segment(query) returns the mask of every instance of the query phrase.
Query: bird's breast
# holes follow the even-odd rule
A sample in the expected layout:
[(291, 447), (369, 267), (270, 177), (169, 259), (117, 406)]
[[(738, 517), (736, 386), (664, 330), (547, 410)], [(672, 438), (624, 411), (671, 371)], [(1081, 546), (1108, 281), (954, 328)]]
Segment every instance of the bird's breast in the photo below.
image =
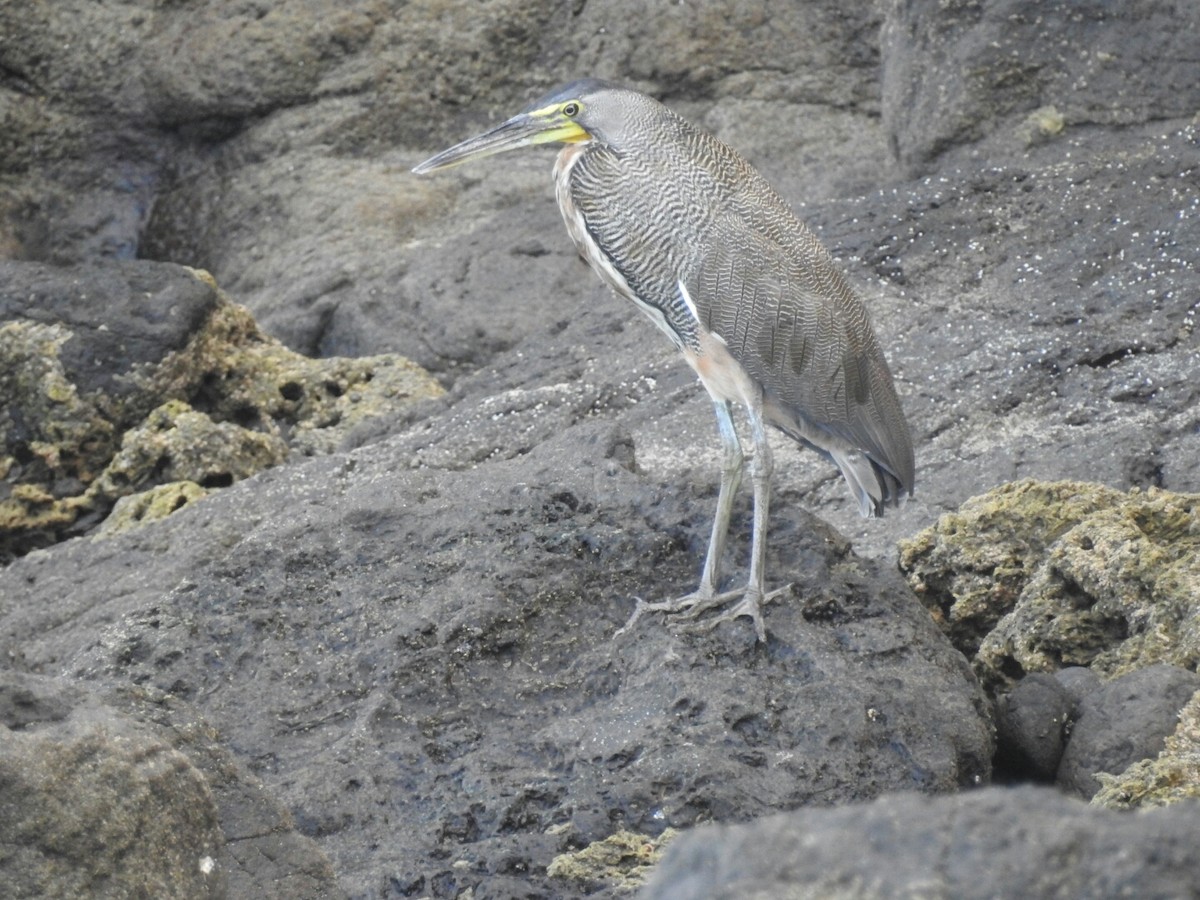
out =
[(625, 156), (601, 144), (588, 142), (566, 146), (559, 154), (554, 170), (557, 198), (567, 229), (582, 256), (609, 286), (633, 302), (681, 349), (686, 346), (696, 350), (696, 317), (683, 300), (678, 287), (688, 268), (686, 260), (698, 244), (683, 233), (695, 219), (677, 208), (678, 198), (660, 184), (651, 165), (636, 155)]
[[(576, 193), (580, 188), (574, 169), (584, 160), (589, 151), (590, 143), (584, 142), (566, 145), (557, 157), (554, 169), (556, 196), (567, 230), (579, 252), (601, 279), (620, 295), (634, 302), (677, 346), (682, 348), (689, 338), (669, 318), (661, 303), (654, 302), (632, 286), (620, 262), (623, 255), (620, 247), (608, 246), (613, 242), (600, 239), (589, 223), (583, 207), (577, 200)], [(595, 198), (594, 192), (585, 191), (589, 199)]]

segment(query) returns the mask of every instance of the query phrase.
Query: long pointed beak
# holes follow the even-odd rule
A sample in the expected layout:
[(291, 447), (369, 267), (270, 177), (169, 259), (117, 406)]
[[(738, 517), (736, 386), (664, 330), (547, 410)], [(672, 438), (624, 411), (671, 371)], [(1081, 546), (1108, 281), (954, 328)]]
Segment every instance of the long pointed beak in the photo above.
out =
[(413, 168), (414, 174), (424, 174), (533, 144), (579, 141), (588, 138), (588, 133), (568, 119), (550, 119), (530, 113), (521, 113), (493, 129), (475, 137), (466, 140), (430, 158)]

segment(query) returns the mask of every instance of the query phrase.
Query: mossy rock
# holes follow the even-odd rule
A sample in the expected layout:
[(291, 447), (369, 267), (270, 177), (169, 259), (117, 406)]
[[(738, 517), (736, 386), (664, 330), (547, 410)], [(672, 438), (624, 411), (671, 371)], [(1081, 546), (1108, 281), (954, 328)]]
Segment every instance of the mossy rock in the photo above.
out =
[(1155, 760), (1140, 760), (1118, 775), (1099, 773), (1095, 776), (1103, 785), (1090, 801), (1095, 805), (1118, 809), (1163, 806), (1183, 800), (1200, 800), (1200, 692), (1197, 692), (1181, 712), (1178, 726), (1173, 734), (1167, 737), (1164, 749)]
[(1200, 659), (1200, 497), (1155, 489), (1121, 492), (1104, 486), (1077, 482), (1044, 483), (1027, 480), (1008, 484), (970, 500), (901, 547), (900, 564), (915, 591), (959, 649), (973, 659), (978, 674), (990, 690), (1009, 686), (1024, 674), (1082, 664), (1108, 677), (1161, 661), (1195, 670)]
[[(335, 451), (358, 423), (444, 392), (422, 368), (400, 357), (308, 359), (263, 333), (248, 310), (231, 301), (206, 272), (158, 263), (131, 263), (88, 268), (90, 282), (73, 276), (72, 271), (26, 263), (15, 267), (8, 321), (0, 324), (0, 394), (6, 398), (0, 418), (0, 562), (94, 528), (120, 499), (176, 482), (191, 482), (212, 490), (292, 459)], [(143, 510), (162, 510), (157, 494), (140, 505)], [(142, 514), (121, 523), (154, 521), (155, 516)]]

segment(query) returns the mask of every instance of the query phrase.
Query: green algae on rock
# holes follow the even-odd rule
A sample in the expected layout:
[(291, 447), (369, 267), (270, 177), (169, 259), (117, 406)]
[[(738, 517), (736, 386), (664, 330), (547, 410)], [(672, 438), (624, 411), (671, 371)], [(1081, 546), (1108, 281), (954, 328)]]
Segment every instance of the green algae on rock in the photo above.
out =
[[(286, 460), (331, 452), (364, 420), (443, 393), (437, 382), (419, 366), (393, 354), (362, 358), (308, 359), (263, 333), (248, 310), (232, 301), (206, 272), (166, 264), (141, 262), (98, 265), (85, 270), (11, 263), (5, 323), (0, 324), (0, 392), (6, 400), (0, 420), (0, 562), (89, 530), (105, 518), (119, 499), (172, 482), (187, 481), (209, 489), (222, 487)], [(173, 492), (172, 510), (200, 496), (195, 492)], [(121, 529), (155, 518), (143, 514), (122, 520)]]
[(180, 509), (209, 495), (210, 491), (192, 480), (167, 482), (132, 495), (124, 496), (117, 500), (109, 516), (103, 521), (94, 534), (95, 538), (106, 537), (135, 529), (144, 524), (161, 519)]
[(1039, 482), (1024, 479), (973, 498), (901, 547), (900, 564), (915, 591), (958, 647), (970, 657), (987, 688), (1005, 687), (1029, 671), (1051, 671), (1071, 665), (1089, 666), (1106, 678), (1161, 661), (1195, 670), (1200, 657), (1200, 496), (1151, 489), (1122, 492), (1100, 485), (1078, 482)]
[(657, 838), (624, 829), (574, 852), (563, 853), (555, 857), (547, 868), (547, 875), (553, 878), (572, 880), (587, 884), (604, 884), (619, 893), (632, 893), (643, 885), (671, 842), (679, 833), (676, 829), (668, 828)]
[(1118, 775), (1099, 773), (1095, 776), (1103, 785), (1090, 801), (1094, 805), (1117, 809), (1164, 806), (1186, 799), (1200, 799), (1200, 692), (1197, 692), (1180, 713), (1178, 726), (1175, 732), (1166, 738), (1165, 747), (1155, 760), (1140, 760)]

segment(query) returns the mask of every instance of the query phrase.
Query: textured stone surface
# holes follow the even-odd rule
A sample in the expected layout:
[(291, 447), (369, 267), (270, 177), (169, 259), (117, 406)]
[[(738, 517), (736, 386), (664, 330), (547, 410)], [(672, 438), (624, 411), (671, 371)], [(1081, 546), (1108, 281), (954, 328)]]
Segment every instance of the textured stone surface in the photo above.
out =
[(215, 897), (223, 895), (224, 878), (216, 877), (213, 860), (223, 846), (213, 801), (204, 780), (184, 757), (152, 737), (104, 718), (82, 716), (32, 730), (6, 731), (0, 753), (0, 789), (4, 795), (0, 843), (5, 847), (0, 862), (0, 880), (6, 897), (39, 897), (149, 895), (176, 897)]
[[(183, 292), (150, 308), (181, 313), (218, 301), (184, 269), (101, 264), (140, 256), (206, 269), (276, 337), (303, 353), (345, 357), (399, 352), (433, 370), (449, 393), (403, 411), (350, 423), (365, 373), (334, 378), (340, 397), (270, 366), (224, 365), (229, 338), (194, 345), (225, 393), (175, 396), (221, 423), (269, 406), (321, 401), (308, 435), (282, 414), (290, 460), (157, 521), (131, 498), (137, 531), (65, 541), (0, 571), (0, 635), (5, 666), (83, 680), (110, 694), (136, 681), (190, 698), (235, 762), (252, 770), (328, 857), (347, 891), (368, 896), (607, 896), (615, 886), (549, 877), (551, 862), (629, 828), (652, 837), (670, 825), (869, 797), (901, 786), (940, 790), (987, 777), (988, 704), (891, 570), (895, 544), (996, 485), (1020, 479), (1200, 493), (1200, 354), (1195, 333), (1200, 255), (1194, 79), (1178, 82), (1197, 23), (1185, 4), (1064, 4), (968, 3), (821, 0), (803, 4), (487, 3), (208, 0), (204, 4), (67, 0), (51, 4), (0, 3), (0, 255), (26, 264), (0, 270), (0, 294), (32, 271), (54, 285), (0, 344), (44, 389), (28, 428), (64, 423), (22, 466), (54, 465), (53, 447), (81, 439), (72, 355), (147, 329), (109, 287), (149, 274)], [(585, 74), (617, 78), (649, 91), (739, 148), (828, 243), (873, 314), (917, 442), (918, 496), (894, 516), (862, 523), (826, 462), (778, 441), (769, 578), (798, 592), (766, 610), (771, 644), (756, 648), (743, 622), (697, 636), (652, 619), (622, 644), (609, 641), (637, 594), (655, 600), (694, 585), (712, 507), (718, 455), (709, 405), (687, 371), (633, 308), (613, 300), (575, 257), (553, 206), (548, 149), (420, 180), (408, 171), (417, 160), (512, 113), (547, 88)], [(1008, 812), (957, 819), (961, 842), (1014, 832), (1039, 805), (1019, 793)], [(51, 509), (84, 479), (55, 469), (53, 490), (17, 484), (9, 466), (0, 498)], [(277, 847), (241, 841), (246, 877), (279, 873)], [(746, 498), (739, 498), (726, 568), (733, 579), (745, 568)], [(193, 331), (167, 316), (138, 360), (152, 366), (170, 341)], [(995, 894), (1014, 894), (1042, 869), (1023, 860), (998, 872)], [(1095, 818), (1097, 847), (1125, 846), (1124, 819)], [(96, 438), (109, 448), (169, 397), (150, 395), (139, 417)], [(147, 510), (196, 496), (184, 481), (143, 499)], [(275, 353), (246, 315), (222, 326)], [(66, 276), (93, 302), (54, 306)], [(1073, 553), (1074, 572), (1103, 585), (1105, 568)], [(95, 524), (47, 525), (45, 543)], [(109, 451), (78, 469), (93, 478), (108, 465)], [(992, 626), (967, 618), (967, 631), (980, 644)], [(79, 263), (67, 274), (28, 261)]]
[(1200, 675), (1174, 666), (1155, 665), (1121, 675), (1084, 697), (1072, 724), (1070, 739), (1067, 743), (1057, 772), (1057, 782), (1063, 789), (1086, 799), (1092, 798), (1101, 785), (1096, 773), (1116, 775), (1137, 762), (1156, 758), (1163, 749), (1165, 739), (1175, 731), (1179, 721), (1180, 712), (1200, 687)]
[[(90, 268), (61, 269), (38, 264), (0, 262), (0, 390), (6, 401), (0, 415), (0, 561), (91, 528), (122, 498), (174, 482), (188, 481), (204, 489), (221, 488), (289, 458), (334, 450), (361, 421), (386, 410), (392, 417), (419, 400), (440, 396), (442, 388), (415, 365), (395, 357), (311, 361), (264, 335), (250, 315), (221, 292), (208, 274), (157, 263), (100, 263)], [(175, 492), (175, 509), (197, 497), (196, 491)], [(123, 528), (144, 517), (124, 517)]]
[[(1133, 0), (1119, 5), (1069, 0), (952, 0), (938, 3), (915, 3), (890, 0), (883, 38), (883, 87), (885, 122), (899, 159), (912, 170), (927, 171), (939, 154), (978, 158), (1004, 150), (1017, 153), (1034, 141), (1059, 134), (1065, 126), (1121, 125), (1192, 116), (1200, 106), (1200, 92), (1189, 50), (1188, 33), (1200, 25), (1200, 8), (1157, 0)], [(1058, 38), (1070, 33), (1070, 42)]]
[(915, 590), (964, 653), (972, 656), (985, 685), (1006, 684), (1030, 671), (1051, 671), (1064, 666), (1083, 665), (1109, 676), (1162, 661), (1193, 669), (1200, 660), (1200, 495), (1180, 495), (1153, 489), (1122, 494), (1104, 486), (1069, 482), (1046, 484), (1025, 481), (1006, 485), (973, 500), (901, 546), (901, 565)]
[(1056, 777), (1069, 730), (1076, 717), (1076, 703), (1068, 692), (1053, 676), (1042, 673), (1032, 673), (1024, 678), (1007, 694), (998, 698), (996, 705), (997, 751), (997, 775), (1013, 779), (1052, 782)]
[(673, 844), (649, 886), (638, 895), (639, 900), (768, 900), (772, 898), (851, 898), (954, 897), (969, 900), (999, 897), (1187, 897), (1200, 880), (1200, 861), (1194, 851), (1195, 834), (1200, 826), (1200, 808), (1193, 803), (1137, 816), (1096, 809), (1048, 789), (989, 789), (950, 797), (892, 796), (868, 804), (830, 810), (811, 809), (768, 818), (748, 826), (699, 828)]
[(548, 876), (584, 890), (613, 887), (619, 892), (631, 893), (644, 884), (652, 869), (661, 859), (666, 846), (678, 836), (679, 832), (669, 828), (654, 838), (631, 831), (621, 831), (576, 851), (561, 854), (552, 861), (547, 870)]
[[(709, 819), (741, 819), (802, 804), (846, 801), (894, 790), (948, 791), (987, 779), (992, 747), (981, 694), (968, 669), (891, 568), (853, 555), (843, 540), (811, 516), (778, 521), (768, 564), (777, 575), (795, 580), (795, 595), (767, 609), (768, 645), (760, 645), (748, 620), (694, 633), (649, 616), (630, 634), (614, 640), (637, 594), (658, 598), (692, 586), (713, 490), (658, 483), (621, 463), (627, 439), (610, 423), (586, 418), (521, 455), (463, 468), (410, 467), (433, 438), (420, 426), (402, 438), (270, 470), (135, 532), (75, 541), (17, 560), (0, 573), (0, 653), (22, 668), (103, 683), (150, 686), (197, 704), (331, 857), (349, 893), (452, 893), (474, 886), (497, 895), (563, 894), (545, 870), (556, 856), (606, 838), (619, 826), (649, 835)], [(659, 405), (639, 403), (628, 414), (654, 417)], [(568, 417), (572, 390), (550, 418)], [(737, 528), (748, 528), (746, 504), (739, 504)]]
[(1184, 800), (1200, 799), (1200, 691), (1189, 700), (1180, 713), (1177, 728), (1166, 738), (1164, 749), (1155, 759), (1139, 760), (1118, 775), (1104, 773), (1096, 776), (1102, 787), (1092, 798), (1092, 804), (1121, 809), (1169, 805)]
[(289, 817), (219, 743), (217, 732), (183, 703), (153, 691), (124, 686), (99, 694), (65, 681), (0, 671), (0, 890), (6, 898), (155, 896), (185, 898), (215, 897), (328, 898), (342, 897), (327, 859), (311, 841), (297, 834)]

